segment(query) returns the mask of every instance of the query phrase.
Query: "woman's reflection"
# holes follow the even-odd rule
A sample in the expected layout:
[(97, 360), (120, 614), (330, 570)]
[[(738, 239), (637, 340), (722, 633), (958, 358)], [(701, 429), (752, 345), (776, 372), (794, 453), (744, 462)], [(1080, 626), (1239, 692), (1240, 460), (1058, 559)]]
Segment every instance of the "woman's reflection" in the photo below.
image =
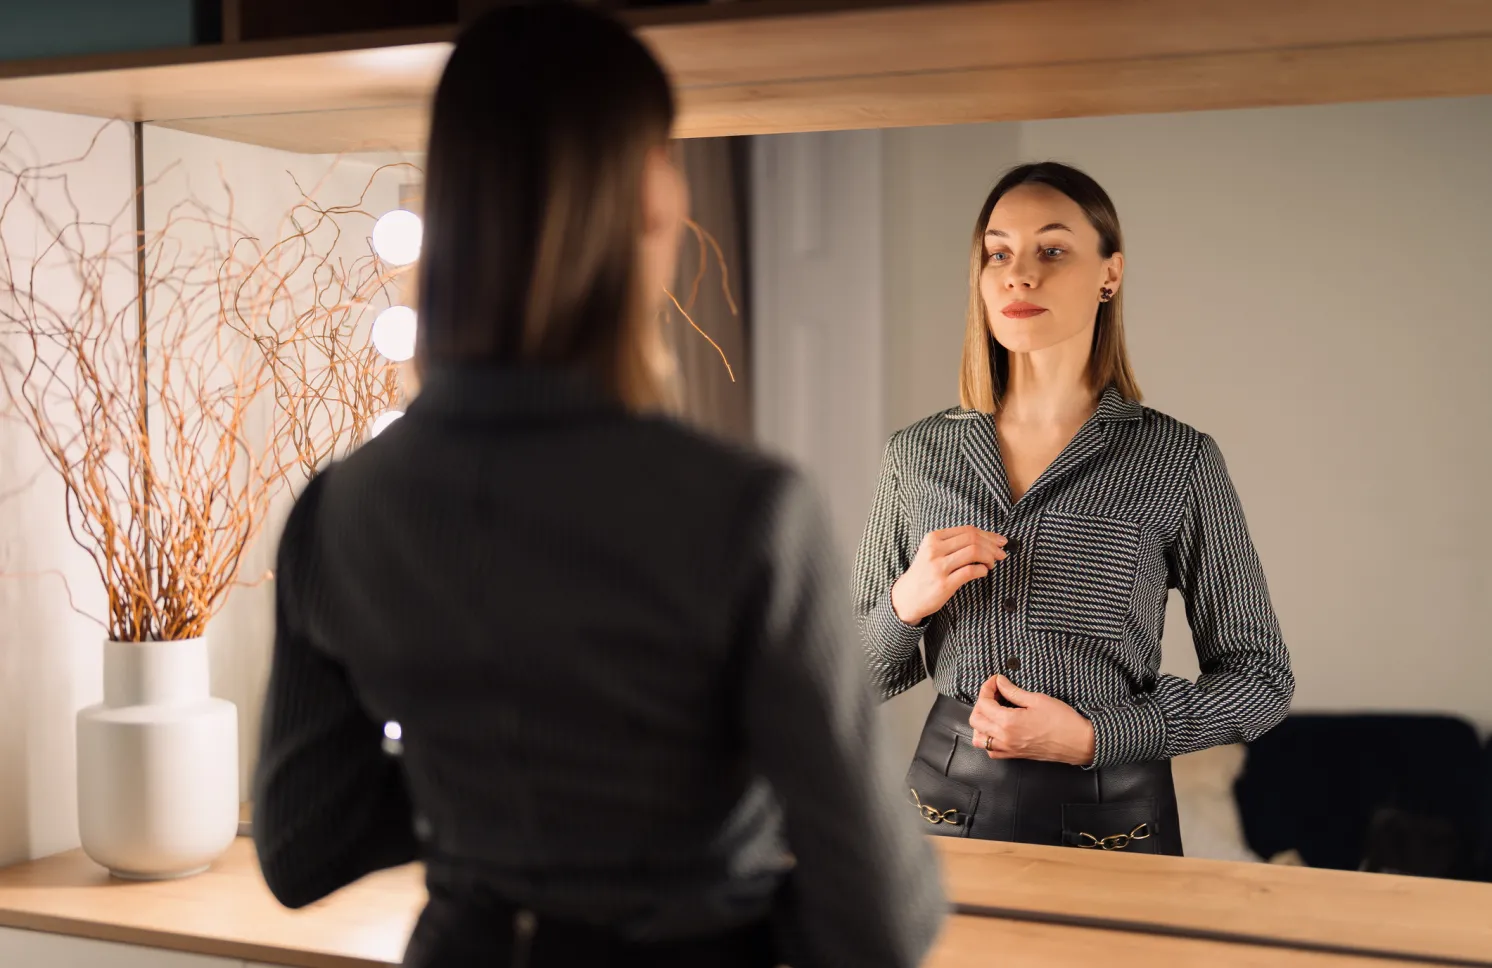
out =
[[(1107, 193), (1086, 174), (1055, 162), (1016, 167), (1001, 179), (982, 206), (972, 240), (969, 310), (960, 378), (961, 406), (924, 419), (892, 436), (857, 561), (857, 605), (873, 681), (884, 699), (906, 690), (926, 675), (917, 643), (922, 639), (938, 692), (907, 777), (908, 813), (933, 834), (1173, 854), (1183, 852), (1169, 758), (1215, 745), (1251, 741), (1286, 716), (1294, 686), (1288, 655), (1237, 496), (1215, 441), (1178, 420), (1144, 407), (1125, 349), (1121, 293), (1125, 266), (1118, 215)], [(1169, 587), (1181, 590), (1202, 670), (1196, 683), (1159, 673), (1165, 605)]]

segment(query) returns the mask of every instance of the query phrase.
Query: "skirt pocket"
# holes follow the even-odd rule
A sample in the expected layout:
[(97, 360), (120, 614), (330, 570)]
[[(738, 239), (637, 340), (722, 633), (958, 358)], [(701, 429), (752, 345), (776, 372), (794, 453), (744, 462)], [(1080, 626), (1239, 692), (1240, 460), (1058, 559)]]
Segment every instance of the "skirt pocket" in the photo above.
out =
[(946, 776), (920, 759), (914, 759), (908, 771), (905, 782), (907, 788), (906, 797), (910, 806), (920, 818), (923, 832), (940, 836), (967, 837), (970, 824), (976, 812), (980, 795), (979, 789)]
[(1062, 805), (1063, 844), (1069, 846), (1092, 849), (1121, 850), (1131, 853), (1159, 853), (1161, 827), (1156, 801), (1151, 798), (1102, 803), (1066, 803)]

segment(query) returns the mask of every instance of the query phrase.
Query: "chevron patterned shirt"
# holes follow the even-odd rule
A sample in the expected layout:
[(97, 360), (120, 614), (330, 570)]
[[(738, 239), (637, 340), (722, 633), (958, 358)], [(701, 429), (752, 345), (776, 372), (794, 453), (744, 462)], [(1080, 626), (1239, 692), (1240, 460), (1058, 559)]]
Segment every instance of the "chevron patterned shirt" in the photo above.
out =
[[(1022, 688), (1051, 695), (1075, 707), (1095, 724), (1095, 767), (1167, 758), (1221, 744), (1252, 741), (1285, 718), (1295, 686), (1290, 661), (1238, 496), (1213, 438), (1107, 389), (1092, 417), (1019, 501), (1011, 500), (992, 415), (955, 407), (894, 433), (885, 451), (881, 476), (856, 563), (856, 605), (871, 678), (883, 699), (919, 683), (930, 669), (939, 692), (971, 704), (986, 678), (1001, 672)], [(987, 577), (964, 585), (940, 611), (916, 627), (901, 622), (890, 604), (890, 587), (909, 567), (925, 533), (968, 524), (1006, 536), (1008, 556)], [(1185, 603), (1202, 674), (1195, 682), (1159, 673), (1168, 589), (1177, 588)]]

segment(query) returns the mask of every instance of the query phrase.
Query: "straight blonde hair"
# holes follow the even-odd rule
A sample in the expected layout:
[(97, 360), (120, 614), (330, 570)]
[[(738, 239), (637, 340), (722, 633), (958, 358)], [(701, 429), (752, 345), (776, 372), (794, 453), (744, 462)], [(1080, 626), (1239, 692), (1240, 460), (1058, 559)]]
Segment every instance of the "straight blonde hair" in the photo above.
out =
[[(1117, 211), (1108, 195), (1093, 178), (1074, 168), (1053, 161), (1018, 166), (1006, 172), (989, 194), (975, 222), (970, 252), (969, 297), (959, 383), (961, 405), (967, 409), (993, 413), (998, 411), (1009, 379), (1009, 352), (995, 340), (979, 285), (985, 259), (984, 235), (994, 208), (1003, 196), (1020, 185), (1035, 184), (1051, 187), (1076, 202), (1100, 236), (1100, 253), (1105, 259), (1123, 250), (1122, 235)], [(1097, 393), (1114, 386), (1127, 400), (1138, 402), (1143, 398), (1127, 353), (1123, 324), (1123, 288), (1098, 307), (1088, 369), (1089, 383)]]

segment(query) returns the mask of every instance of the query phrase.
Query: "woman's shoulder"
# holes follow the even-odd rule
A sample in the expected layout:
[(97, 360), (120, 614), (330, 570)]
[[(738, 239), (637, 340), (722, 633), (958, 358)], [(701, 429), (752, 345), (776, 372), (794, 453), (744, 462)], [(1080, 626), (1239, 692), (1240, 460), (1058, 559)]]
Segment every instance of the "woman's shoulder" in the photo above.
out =
[(625, 446), (635, 466), (650, 476), (666, 475), (686, 492), (716, 496), (710, 504), (720, 509), (761, 507), (786, 489), (792, 489), (804, 483), (805, 475), (789, 460), (753, 444), (744, 443), (682, 422), (672, 417), (643, 417), (629, 419), (629, 441)]
[(950, 445), (956, 445), (961, 438), (968, 422), (988, 418), (989, 414), (956, 406), (939, 411), (897, 430), (891, 435), (888, 445), (893, 451), (900, 452), (941, 448)]
[(1210, 436), (1195, 426), (1163, 411), (1132, 401), (1133, 420), (1129, 421), (1129, 437), (1133, 444), (1149, 449), (1194, 456), (1204, 446), (1215, 445)]

